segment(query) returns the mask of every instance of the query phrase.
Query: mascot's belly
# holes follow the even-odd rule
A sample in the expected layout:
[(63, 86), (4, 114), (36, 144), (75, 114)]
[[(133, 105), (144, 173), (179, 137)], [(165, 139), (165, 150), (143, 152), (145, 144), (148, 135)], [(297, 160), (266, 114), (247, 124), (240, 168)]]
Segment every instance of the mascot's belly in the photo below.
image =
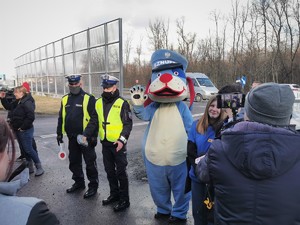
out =
[(150, 125), (148, 134), (145, 146), (145, 150), (146, 158), (152, 163), (156, 165), (163, 166), (174, 166), (180, 164), (186, 160), (187, 150), (187, 136), (182, 118), (177, 107), (175, 103), (168, 104), (161, 104), (159, 108), (156, 111)]

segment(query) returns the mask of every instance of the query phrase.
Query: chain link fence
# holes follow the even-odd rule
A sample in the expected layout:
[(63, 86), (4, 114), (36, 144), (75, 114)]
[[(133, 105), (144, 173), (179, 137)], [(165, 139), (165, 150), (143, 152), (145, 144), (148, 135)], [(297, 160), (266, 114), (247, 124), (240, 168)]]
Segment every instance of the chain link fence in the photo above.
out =
[(30, 83), (32, 92), (43, 95), (60, 96), (68, 93), (65, 76), (72, 74), (81, 74), (83, 82), (83, 89), (97, 97), (101, 96), (100, 76), (107, 73), (120, 79), (119, 85), (120, 93), (123, 93), (123, 73), (122, 50), (122, 19), (119, 18), (105, 23), (79, 32), (68, 36), (40, 47), (24, 54), (15, 59), (17, 79), (17, 84), (21, 84), (26, 81)]

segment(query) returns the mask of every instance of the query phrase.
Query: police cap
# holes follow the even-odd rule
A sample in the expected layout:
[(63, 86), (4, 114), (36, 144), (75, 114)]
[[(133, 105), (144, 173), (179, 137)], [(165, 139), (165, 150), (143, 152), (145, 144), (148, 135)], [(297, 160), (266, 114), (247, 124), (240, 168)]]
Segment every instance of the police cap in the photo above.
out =
[(68, 75), (65, 77), (68, 81), (70, 85), (74, 85), (79, 83), (81, 78), (81, 75), (79, 74), (71, 74), (73, 75)]
[(103, 88), (107, 88), (112, 87), (112, 86), (117, 84), (119, 81), (119, 79), (111, 75), (107, 74), (103, 75), (101, 77), (102, 80), (101, 85)]
[(159, 49), (152, 54), (151, 59), (152, 72), (156, 72), (168, 69), (178, 68), (182, 68), (184, 72), (186, 70), (188, 63), (187, 59), (185, 57), (178, 53), (177, 52), (165, 49)]

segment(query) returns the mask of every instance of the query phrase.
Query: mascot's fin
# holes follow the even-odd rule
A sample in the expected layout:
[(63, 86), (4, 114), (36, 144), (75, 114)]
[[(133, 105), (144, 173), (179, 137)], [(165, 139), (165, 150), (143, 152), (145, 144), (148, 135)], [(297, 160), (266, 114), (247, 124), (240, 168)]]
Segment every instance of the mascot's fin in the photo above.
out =
[[(144, 103), (144, 107), (145, 107), (151, 103), (152, 101), (149, 97), (149, 95), (147, 99)], [(145, 94), (148, 94), (149, 91), (149, 87), (151, 83), (151, 81), (150, 79), (146, 87)]]
[(195, 92), (193, 82), (191, 78), (190, 77), (186, 77), (187, 82), (188, 84), (190, 96), (190, 103), (189, 107), (190, 111), (192, 110), (192, 106), (194, 101), (195, 96)]

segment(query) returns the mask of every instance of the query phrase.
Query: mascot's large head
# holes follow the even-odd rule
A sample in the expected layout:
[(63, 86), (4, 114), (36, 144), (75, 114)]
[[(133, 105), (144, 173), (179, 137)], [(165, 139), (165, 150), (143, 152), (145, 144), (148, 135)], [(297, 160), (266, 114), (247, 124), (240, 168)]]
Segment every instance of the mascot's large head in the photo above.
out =
[[(188, 63), (186, 58), (176, 52), (169, 50), (163, 49), (155, 51), (152, 55), (151, 60), (152, 72), (151, 81), (147, 89), (147, 93), (149, 97), (152, 101), (164, 103), (171, 102), (175, 102), (180, 101), (186, 98), (188, 93), (187, 86), (187, 79), (185, 73)], [(188, 86), (193, 89), (193, 85)]]

